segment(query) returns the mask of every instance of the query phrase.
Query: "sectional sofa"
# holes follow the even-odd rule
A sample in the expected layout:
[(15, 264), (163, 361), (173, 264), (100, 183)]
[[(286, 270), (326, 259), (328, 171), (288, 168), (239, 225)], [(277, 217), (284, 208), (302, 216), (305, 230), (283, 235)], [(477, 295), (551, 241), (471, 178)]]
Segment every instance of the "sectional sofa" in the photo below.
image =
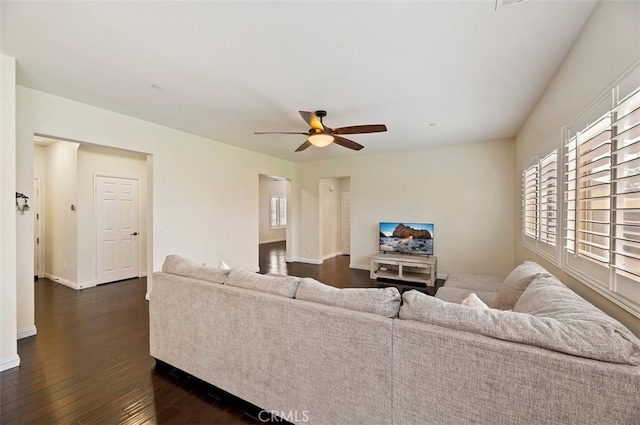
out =
[(434, 297), (412, 290), (401, 295), (396, 288), (337, 289), (308, 278), (266, 276), (239, 269), (226, 270), (204, 267), (177, 255), (167, 256), (161, 272), (155, 272), (150, 300), (150, 355), (292, 422), (318, 424), (455, 424), (466, 423), (517, 424), (637, 424), (640, 417), (640, 341), (625, 327), (576, 295), (537, 263), (522, 263), (506, 279), (453, 275)]

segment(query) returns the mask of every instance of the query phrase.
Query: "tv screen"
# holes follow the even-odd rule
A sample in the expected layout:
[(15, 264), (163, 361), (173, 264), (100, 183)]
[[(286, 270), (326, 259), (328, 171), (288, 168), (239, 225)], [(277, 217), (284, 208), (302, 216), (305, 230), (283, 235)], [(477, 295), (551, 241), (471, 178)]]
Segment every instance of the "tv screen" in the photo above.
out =
[(434, 235), (432, 223), (411, 223), (389, 222), (379, 222), (379, 250), (383, 252), (400, 253), (423, 255), (433, 255), (433, 241)]

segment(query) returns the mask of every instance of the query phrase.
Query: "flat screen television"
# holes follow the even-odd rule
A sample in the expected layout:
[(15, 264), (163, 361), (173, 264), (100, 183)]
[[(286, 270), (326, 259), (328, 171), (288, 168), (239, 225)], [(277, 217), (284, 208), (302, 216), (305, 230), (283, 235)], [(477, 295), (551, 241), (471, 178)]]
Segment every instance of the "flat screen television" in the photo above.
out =
[(421, 223), (379, 222), (379, 250), (382, 252), (424, 255), (433, 255), (434, 227), (433, 223)]

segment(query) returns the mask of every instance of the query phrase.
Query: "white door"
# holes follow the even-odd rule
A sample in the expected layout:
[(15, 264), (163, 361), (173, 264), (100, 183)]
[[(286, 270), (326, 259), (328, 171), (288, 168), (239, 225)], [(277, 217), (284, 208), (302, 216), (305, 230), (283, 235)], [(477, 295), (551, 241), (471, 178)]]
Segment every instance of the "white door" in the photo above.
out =
[(97, 258), (97, 275), (96, 284), (98, 284), (139, 277), (139, 181), (135, 179), (96, 176)]
[(351, 217), (351, 192), (346, 190), (342, 192), (342, 252), (346, 255), (350, 255), (350, 239)]

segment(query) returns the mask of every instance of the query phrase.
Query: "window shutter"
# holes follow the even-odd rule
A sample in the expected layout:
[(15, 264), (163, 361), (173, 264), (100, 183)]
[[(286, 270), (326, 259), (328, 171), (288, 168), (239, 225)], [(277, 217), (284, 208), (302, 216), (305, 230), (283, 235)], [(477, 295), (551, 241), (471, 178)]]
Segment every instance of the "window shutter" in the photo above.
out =
[(523, 222), (524, 232), (526, 236), (537, 239), (538, 235), (538, 198), (537, 194), (538, 178), (538, 165), (537, 163), (523, 171), (523, 215), (524, 213)]
[(584, 130), (577, 134), (576, 172), (577, 178), (575, 221), (576, 250), (578, 255), (606, 266), (609, 262), (610, 236), (611, 154), (611, 114), (607, 114)]
[(270, 224), (271, 228), (274, 228), (278, 226), (278, 216), (277, 212), (278, 204), (278, 198), (273, 196), (272, 196), (270, 200)]
[(554, 150), (540, 161), (538, 197), (540, 207), (539, 218), (539, 238), (541, 242), (554, 246), (556, 245), (557, 231), (556, 215), (557, 211), (557, 150)]
[(287, 216), (286, 212), (287, 206), (287, 201), (285, 197), (283, 197), (279, 199), (279, 225), (283, 227), (287, 225)]
[(618, 274), (636, 281), (640, 281), (640, 89), (638, 89), (619, 104), (613, 111), (615, 121), (612, 126), (613, 158), (612, 178), (613, 196), (613, 246), (611, 258), (612, 265)]

